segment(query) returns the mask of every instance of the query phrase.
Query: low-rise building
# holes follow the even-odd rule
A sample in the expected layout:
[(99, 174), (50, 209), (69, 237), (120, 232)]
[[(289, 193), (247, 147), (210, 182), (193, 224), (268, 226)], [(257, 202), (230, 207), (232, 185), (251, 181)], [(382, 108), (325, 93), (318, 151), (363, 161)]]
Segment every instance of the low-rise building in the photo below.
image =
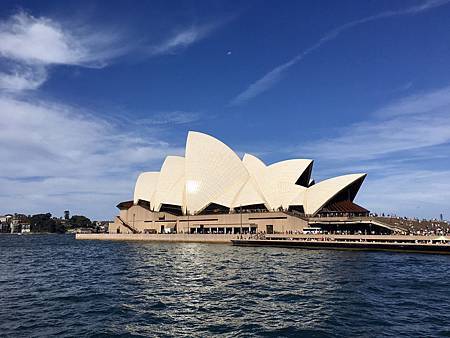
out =
[(11, 221), (13, 217), (13, 215), (11, 214), (6, 214), (4, 215), (0, 215), (0, 233), (9, 233), (11, 228)]

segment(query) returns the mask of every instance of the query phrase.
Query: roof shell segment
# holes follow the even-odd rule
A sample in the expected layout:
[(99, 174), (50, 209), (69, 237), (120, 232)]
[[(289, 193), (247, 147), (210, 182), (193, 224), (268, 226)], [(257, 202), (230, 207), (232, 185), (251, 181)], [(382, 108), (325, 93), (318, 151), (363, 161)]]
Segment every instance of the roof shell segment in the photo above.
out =
[(277, 205), (287, 209), (291, 205), (302, 205), (304, 200), (305, 199), (297, 199), (298, 196), (302, 196), (307, 188), (301, 186), (286, 182), (278, 181), (280, 182), (275, 182), (274, 189), (276, 195), (277, 201)]
[(269, 171), (271, 176), (278, 181), (288, 182), (294, 184), (295, 184), (302, 175), (307, 168), (311, 165), (313, 161), (309, 159), (291, 159), (286, 161), (277, 162), (272, 164), (267, 167)]
[(313, 161), (308, 159), (292, 159), (279, 162), (267, 166), (259, 159), (255, 156), (248, 154), (244, 154), (243, 162), (265, 199), (268, 209), (276, 209), (280, 207), (288, 208), (292, 203), (290, 202), (295, 200), (295, 204), (303, 204), (303, 198), (296, 202), (296, 196), (303, 196), (304, 187), (296, 184), (299, 178), (310, 166)]
[(236, 197), (233, 202), (232, 207), (235, 208), (242, 206), (245, 206), (259, 204), (264, 204), (267, 208), (267, 203), (265, 199), (258, 189), (255, 182), (253, 177), (249, 177), (247, 181), (241, 189)]
[(210, 203), (213, 202), (229, 207), (239, 191), (248, 179), (249, 175), (244, 165), (237, 155), (226, 145), (213, 137), (202, 133), (189, 131), (188, 135), (186, 147), (185, 177), (186, 181), (186, 208), (190, 213), (200, 211)]
[[(291, 159), (272, 164), (267, 167), (268, 173), (268, 185), (269, 183), (273, 202), (276, 208), (280, 207), (288, 208), (292, 200), (306, 188), (296, 184), (297, 181), (313, 162), (312, 160), (306, 159)], [(302, 204), (303, 201), (299, 201), (294, 204)]]
[(314, 215), (329, 201), (340, 192), (359, 180), (362, 182), (367, 174), (363, 173), (358, 174), (352, 174), (340, 176), (325, 180), (318, 183), (310, 187), (306, 190), (305, 199), (304, 205), (305, 213), (309, 215)]
[(268, 170), (266, 165), (260, 159), (253, 155), (249, 154), (245, 154), (242, 160), (250, 175), (253, 179), (257, 188), (266, 201), (266, 207), (270, 210), (276, 207), (277, 202), (270, 184), (270, 179)]
[(154, 207), (158, 212), (162, 204), (167, 204), (183, 206), (185, 184), (184, 174), (185, 176), (185, 158), (180, 156), (167, 156), (162, 166), (158, 180), (156, 190), (152, 202), (152, 207)]
[(144, 172), (139, 175), (135, 185), (134, 196), (134, 203), (137, 204), (139, 199), (147, 201), (151, 203), (157, 186), (159, 176), (159, 172)]

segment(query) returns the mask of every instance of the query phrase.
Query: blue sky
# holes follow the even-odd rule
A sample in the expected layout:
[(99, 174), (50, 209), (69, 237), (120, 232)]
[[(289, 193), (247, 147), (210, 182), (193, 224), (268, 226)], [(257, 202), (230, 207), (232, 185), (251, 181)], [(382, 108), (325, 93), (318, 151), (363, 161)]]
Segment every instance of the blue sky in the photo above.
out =
[(314, 177), (318, 180), (346, 173), (367, 172), (368, 176), (356, 201), (375, 212), (427, 218), (450, 215), (450, 2), (446, 0), (411, 0), (407, 1), (266, 1), (142, 1), (131, 4), (127, 1), (39, 1), (1, 1), (0, 10), (0, 213), (13, 212), (35, 213), (49, 211), (60, 216), (65, 209), (97, 219), (111, 219), (117, 202), (131, 198), (135, 179), (140, 171), (158, 170), (167, 154), (182, 154), (188, 129), (202, 131), (221, 139), (239, 153), (249, 152), (260, 157), (267, 163), (297, 157), (314, 159)]

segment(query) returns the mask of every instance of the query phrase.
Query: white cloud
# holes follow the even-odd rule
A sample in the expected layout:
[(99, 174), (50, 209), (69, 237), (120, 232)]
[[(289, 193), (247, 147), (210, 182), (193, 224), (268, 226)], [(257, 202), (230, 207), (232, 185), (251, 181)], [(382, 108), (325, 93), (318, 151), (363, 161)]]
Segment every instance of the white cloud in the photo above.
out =
[(97, 118), (65, 105), (41, 102), (37, 103), (15, 98), (0, 96), (0, 157), (3, 163), (0, 178), (0, 198), (1, 212), (21, 211), (29, 213), (49, 210), (60, 215), (65, 207), (96, 217), (112, 217), (115, 211), (114, 206), (117, 201), (131, 198), (135, 176), (141, 170), (159, 169), (161, 160), (168, 154), (181, 154), (182, 150), (158, 139), (158, 135), (153, 133), (151, 138), (105, 120)]
[(31, 90), (36, 89), (42, 85), (46, 81), (47, 77), (47, 72), (45, 67), (21, 67), (17, 66), (12, 68), (9, 73), (4, 72), (0, 72), (0, 91), (2, 90), (8, 92), (17, 92), (27, 90)]
[(189, 112), (183, 111), (170, 111), (168, 112), (163, 112), (151, 115), (153, 116), (139, 120), (135, 122), (139, 124), (152, 125), (159, 125), (180, 124), (186, 124), (195, 122), (199, 120), (200, 116), (198, 113)]
[(28, 64), (52, 65), (55, 64), (78, 65), (89, 66), (95, 67), (104, 65), (107, 60), (117, 56), (124, 50), (117, 47), (118, 41), (118, 37), (97, 31), (93, 29), (89, 32), (85, 30), (84, 32), (74, 30), (70, 31), (66, 30), (57, 22), (45, 17), (36, 18), (24, 12), (19, 12), (8, 19), (0, 23), (0, 55), (5, 58)]
[(75, 40), (73, 40), (63, 32), (60, 26), (48, 19), (44, 18), (35, 18), (23, 12), (21, 12), (11, 17), (8, 21), (0, 23), (0, 39), (2, 43), (0, 46), (0, 54), (4, 57), (28, 63), (55, 64), (69, 64), (76, 63), (84, 52)]
[(278, 66), (273, 69), (264, 75), (264, 76), (253, 83), (244, 91), (231, 100), (229, 106), (234, 106), (239, 105), (253, 98), (266, 91), (270, 88), (281, 79), (283, 73), (289, 68), (293, 65), (299, 61), (295, 59), (288, 62)]
[(177, 32), (160, 43), (149, 48), (149, 54), (154, 55), (169, 54), (174, 53), (181, 49), (185, 48), (197, 42), (202, 39), (206, 38), (210, 33), (218, 27), (219, 23), (215, 25), (211, 25), (193, 26)]
[(242, 92), (235, 97), (230, 102), (230, 106), (234, 106), (239, 105), (255, 97), (268, 90), (280, 80), (285, 72), (293, 66), (303, 60), (306, 56), (320, 48), (324, 44), (329, 41), (336, 39), (340, 34), (348, 30), (363, 24), (381, 19), (399, 16), (410, 15), (414, 15), (446, 4), (450, 2), (450, 0), (427, 0), (419, 5), (410, 7), (403, 10), (393, 11), (387, 11), (371, 16), (349, 22), (330, 31), (323, 35), (317, 42), (300, 53), (288, 61), (272, 69), (259, 79), (251, 84)]
[[(128, 51), (126, 43), (116, 48), (120, 39), (117, 35), (94, 29), (68, 29), (69, 23), (62, 24), (44, 17), (37, 18), (20, 11), (10, 18), (0, 22), (0, 92), (0, 149), (0, 157), (3, 164), (0, 174), (0, 212), (16, 212), (33, 213), (50, 211), (58, 216), (66, 209), (97, 218), (111, 218), (116, 212), (114, 205), (119, 201), (131, 198), (135, 177), (143, 170), (159, 169), (162, 159), (168, 154), (181, 154), (184, 150), (161, 140), (165, 125), (188, 123), (198, 119), (197, 114), (181, 111), (161, 113), (146, 126), (140, 122), (126, 123), (98, 118), (79, 109), (63, 104), (39, 100), (39, 94), (14, 96), (14, 93), (39, 88), (46, 80), (51, 66), (58, 65), (76, 65), (86, 67), (103, 67), (112, 59)], [(158, 53), (167, 53), (191, 44), (207, 35), (212, 27), (205, 27), (198, 30), (193, 29), (180, 33), (159, 46)]]
[[(430, 217), (438, 217), (440, 213), (450, 216), (450, 209), (448, 204), (450, 187), (450, 172), (448, 168), (450, 160), (450, 86), (428, 92), (408, 96), (387, 105), (375, 111), (368, 120), (344, 127), (340, 130), (329, 130), (330, 136), (303, 144), (293, 152), (298, 156), (316, 158), (315, 176), (321, 178), (352, 172), (367, 172), (368, 176), (358, 197), (359, 202), (373, 211), (407, 216)], [(337, 135), (333, 137), (332, 133), (337, 131)]]
[(450, 112), (450, 86), (441, 89), (432, 91), (427, 93), (423, 93), (412, 95), (397, 101), (378, 110), (375, 115), (382, 117), (417, 114), (432, 113), (438, 110), (445, 109)]
[(372, 212), (382, 213), (401, 216), (405, 216), (425, 218), (438, 218), (441, 213), (448, 219), (450, 215), (450, 209), (447, 203), (450, 198), (450, 171), (446, 170), (404, 170), (404, 168), (398, 168), (398, 172), (387, 175), (371, 177), (369, 176), (358, 196), (358, 200), (361, 204), (369, 207)]
[(220, 20), (211, 24), (195, 25), (175, 33), (158, 44), (153, 44), (141, 39), (139, 47), (137, 39), (126, 39), (123, 35), (113, 31), (95, 27), (75, 25), (69, 22), (59, 22), (46, 17), (35, 17), (25, 12), (21, 11), (9, 18), (0, 21), (0, 61), (8, 62), (8, 70), (2, 72), (0, 68), (0, 90), (13, 91), (19, 92), (24, 90), (35, 89), (45, 82), (46, 78), (43, 74), (47, 72), (49, 67), (57, 65), (71, 65), (95, 68), (102, 68), (114, 59), (132, 51), (150, 56), (174, 53), (191, 45), (208, 36), (216, 29), (230, 19)]
[(365, 122), (356, 123), (340, 131), (338, 136), (318, 141), (311, 144), (306, 144), (302, 147), (302, 151), (308, 151), (319, 157), (336, 160), (365, 159), (373, 159), (399, 152), (418, 150), (422, 148), (441, 145), (450, 142), (450, 87), (441, 89), (418, 95), (412, 95), (397, 101), (378, 110), (373, 114), (377, 117)]
[(86, 67), (103, 67), (112, 59), (124, 54), (129, 48), (123, 43), (119, 43), (121, 39), (119, 35), (97, 29), (67, 30), (59, 22), (43, 17), (36, 18), (24, 12), (20, 12), (7, 19), (0, 22), (0, 61), (4, 70), (0, 72), (0, 90), (11, 92), (19, 92), (25, 90), (36, 89), (42, 85), (47, 78), (48, 68), (54, 65), (76, 65)]

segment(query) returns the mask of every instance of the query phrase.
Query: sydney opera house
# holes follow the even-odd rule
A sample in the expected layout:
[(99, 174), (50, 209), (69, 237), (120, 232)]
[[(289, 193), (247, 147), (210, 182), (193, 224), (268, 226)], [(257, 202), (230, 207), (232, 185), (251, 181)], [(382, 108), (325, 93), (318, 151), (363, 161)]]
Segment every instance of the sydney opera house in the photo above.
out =
[(185, 156), (167, 156), (159, 172), (144, 172), (139, 175), (135, 187), (133, 200), (118, 203), (120, 214), (110, 226), (110, 233), (212, 233), (225, 234), (248, 233), (294, 233), (318, 227), (330, 230), (354, 226), (351, 220), (357, 218), (363, 219), (369, 215), (368, 210), (354, 203), (354, 199), (366, 176), (364, 173), (344, 175), (317, 182), (312, 179), (313, 159), (291, 159), (267, 165), (255, 156), (246, 153), (242, 159), (229, 147), (217, 139), (204, 133), (190, 131), (187, 137)]

